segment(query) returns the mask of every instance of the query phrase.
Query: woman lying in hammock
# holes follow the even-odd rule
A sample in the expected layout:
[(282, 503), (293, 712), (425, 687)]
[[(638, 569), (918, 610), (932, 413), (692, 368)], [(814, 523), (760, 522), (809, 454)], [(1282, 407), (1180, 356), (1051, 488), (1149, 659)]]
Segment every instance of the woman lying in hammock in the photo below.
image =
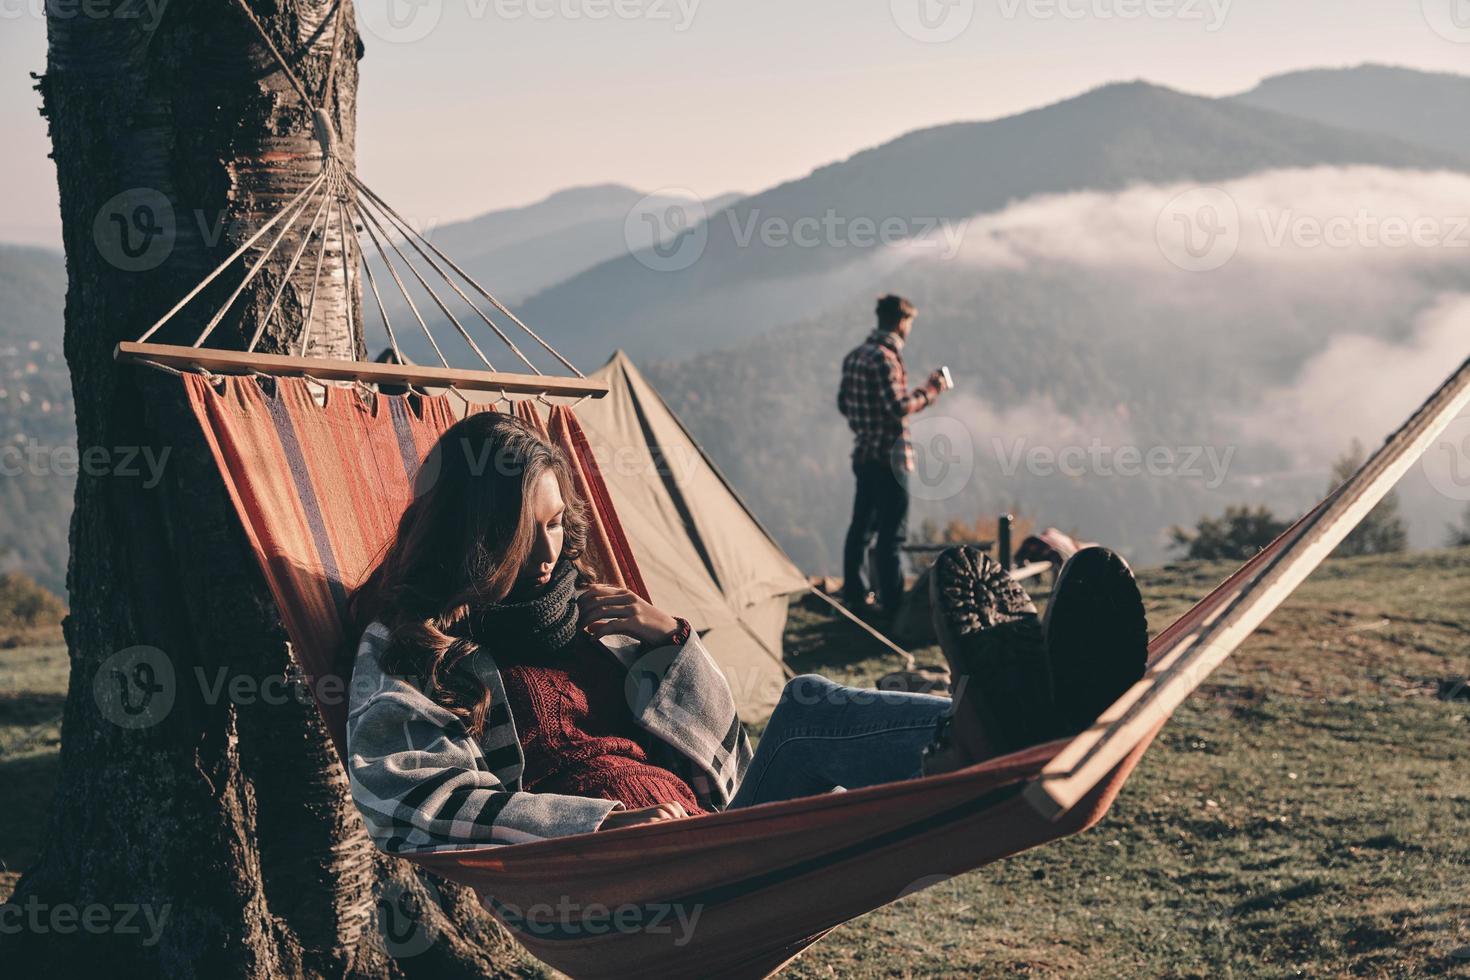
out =
[(1064, 568), (1044, 624), (1022, 588), (988, 558), (969, 548), (946, 551), (937, 563), (934, 619), (960, 698), (848, 688), (812, 674), (788, 683), (753, 756), (724, 677), (687, 623), (620, 587), (588, 583), (580, 566), (589, 518), (563, 454), (514, 416), (484, 411), (449, 428), (420, 471), (417, 492), (383, 558), (351, 600), (355, 622), (363, 625), (353, 671), (347, 737), (352, 794), (378, 847), (396, 853), (519, 843), (671, 819), (947, 771), (1081, 730), (1143, 674), (1147, 629), (1136, 584), (1123, 561), (1103, 548), (1081, 552)]

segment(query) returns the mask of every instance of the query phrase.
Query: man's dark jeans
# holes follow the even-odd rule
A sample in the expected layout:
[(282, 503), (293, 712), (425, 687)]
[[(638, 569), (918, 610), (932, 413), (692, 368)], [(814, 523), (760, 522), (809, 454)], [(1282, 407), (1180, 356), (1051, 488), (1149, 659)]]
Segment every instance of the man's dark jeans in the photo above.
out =
[(903, 581), (900, 563), (900, 549), (905, 540), (909, 500), (907, 473), (886, 462), (857, 462), (853, 462), (856, 488), (852, 520), (845, 542), (843, 598), (850, 606), (861, 605), (868, 590), (863, 569), (869, 546), (876, 531), (877, 596), (880, 606), (887, 612), (895, 612), (903, 594)]

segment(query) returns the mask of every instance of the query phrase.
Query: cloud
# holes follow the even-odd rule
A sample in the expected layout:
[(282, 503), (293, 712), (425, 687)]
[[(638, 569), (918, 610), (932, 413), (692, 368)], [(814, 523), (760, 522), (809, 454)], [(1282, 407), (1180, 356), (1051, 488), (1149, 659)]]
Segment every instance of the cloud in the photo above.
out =
[(1357, 437), (1371, 449), (1389, 435), (1470, 355), (1470, 294), (1445, 295), (1417, 318), (1413, 335), (1405, 344), (1395, 344), (1370, 336), (1348, 335), (1333, 339), (1325, 350), (1308, 361), (1291, 383), (1266, 391), (1259, 400), (1257, 409), (1238, 420), (1242, 435), (1288, 448), (1295, 459), (1308, 466), (1327, 466)]
[[(1317, 167), (1274, 170), (1205, 187), (1193, 184), (1137, 185), (1116, 193), (1088, 192), (1036, 197), (970, 220), (959, 255), (962, 260), (995, 268), (1021, 268), (1031, 264), (1064, 262), (1094, 268), (1157, 274), (1181, 272), (1168, 256), (1173, 235), (1194, 232), (1199, 245), (1214, 222), (1238, 237), (1238, 244), (1220, 268), (1341, 272), (1344, 268), (1395, 269), (1463, 263), (1470, 258), (1470, 174), (1406, 171), (1372, 167)], [(1204, 189), (1213, 195), (1196, 197)]]
[[(1113, 193), (1090, 192), (1032, 198), (969, 221), (957, 261), (997, 273), (1076, 273), (1079, 283), (1104, 282), (1115, 306), (1098, 310), (1097, 328), (1127, 333), (1135, 323), (1177, 322), (1181, 344), (1174, 346), (1161, 333), (1153, 372), (1210, 358), (1211, 369), (1232, 380), (1209, 404), (1211, 442), (1240, 448), (1230, 479), (1215, 495), (1216, 504), (1259, 500), (1288, 513), (1326, 490), (1331, 464), (1358, 438), (1371, 451), (1470, 355), (1470, 175), (1363, 167), (1323, 167), (1268, 171), (1204, 189), (1188, 184), (1138, 185)], [(1053, 447), (1101, 439), (1118, 446), (1134, 438), (1127, 418), (1105, 414), (1069, 415), (1045, 400), (1001, 408), (978, 401), (955, 405), (977, 436), (977, 450), (987, 456), (995, 432)], [(1435, 467), (1449, 464), (1442, 458), (1417, 467), (1400, 488), (1416, 546), (1439, 544), (1445, 520), (1455, 517), (1464, 503), (1435, 490)], [(1170, 235), (1194, 233), (1189, 253)], [(932, 249), (913, 252), (920, 261), (939, 262)], [(1197, 254), (1206, 268), (1186, 268)]]

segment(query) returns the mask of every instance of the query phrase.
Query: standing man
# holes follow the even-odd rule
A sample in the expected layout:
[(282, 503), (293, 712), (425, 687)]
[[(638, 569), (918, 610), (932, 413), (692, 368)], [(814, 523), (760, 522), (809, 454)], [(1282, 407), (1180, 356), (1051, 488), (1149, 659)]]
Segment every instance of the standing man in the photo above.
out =
[(862, 568), (875, 529), (877, 536), (877, 598), (879, 615), (886, 618), (895, 614), (904, 593), (899, 551), (905, 539), (909, 501), (908, 480), (915, 464), (906, 417), (930, 406), (944, 388), (943, 371), (934, 371), (923, 387), (909, 391), (901, 352), (917, 315), (916, 307), (902, 296), (886, 295), (876, 303), (877, 329), (845, 357), (837, 405), (855, 435), (852, 464), (857, 483), (852, 520), (845, 542), (843, 600), (852, 609), (867, 610), (868, 590)]

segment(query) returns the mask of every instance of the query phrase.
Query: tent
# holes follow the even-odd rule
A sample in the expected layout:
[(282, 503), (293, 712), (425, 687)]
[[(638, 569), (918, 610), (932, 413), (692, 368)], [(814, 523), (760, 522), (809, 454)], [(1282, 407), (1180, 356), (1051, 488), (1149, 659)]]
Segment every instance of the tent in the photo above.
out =
[(788, 673), (781, 654), (789, 597), (808, 588), (806, 578), (748, 510), (692, 436), (621, 349), (591, 378), (611, 385), (608, 396), (578, 405), (577, 412), (655, 605), (689, 620), (727, 677), (741, 713), (747, 721), (765, 716), (777, 701)]

